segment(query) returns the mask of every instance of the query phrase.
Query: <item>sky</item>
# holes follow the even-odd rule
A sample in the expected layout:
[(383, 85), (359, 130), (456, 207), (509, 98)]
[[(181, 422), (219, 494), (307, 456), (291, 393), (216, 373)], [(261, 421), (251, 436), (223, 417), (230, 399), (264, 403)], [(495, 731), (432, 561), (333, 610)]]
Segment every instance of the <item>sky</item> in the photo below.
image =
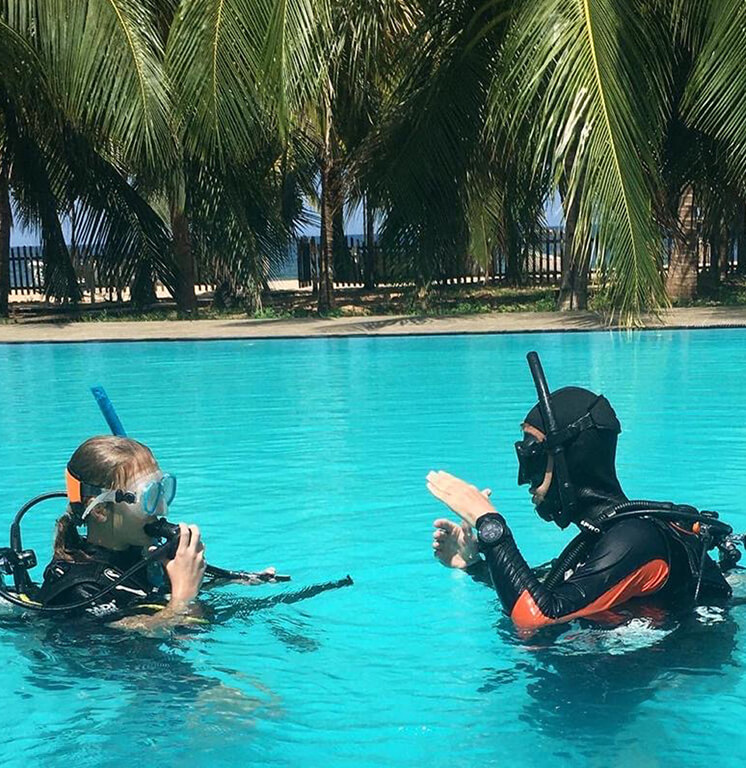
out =
[[(11, 247), (27, 245), (40, 245), (39, 232), (12, 228), (11, 233)], [(559, 197), (555, 196), (553, 200), (548, 203), (545, 209), (548, 226), (558, 226), (562, 224), (562, 212)], [(362, 207), (349, 213), (345, 229), (348, 234), (362, 234), (364, 230), (363, 224)], [(318, 226), (308, 225), (302, 229), (300, 234), (308, 236), (318, 236)], [(69, 225), (63, 221), (63, 231), (66, 239), (69, 239)], [(319, 216), (315, 215), (316, 221)]]

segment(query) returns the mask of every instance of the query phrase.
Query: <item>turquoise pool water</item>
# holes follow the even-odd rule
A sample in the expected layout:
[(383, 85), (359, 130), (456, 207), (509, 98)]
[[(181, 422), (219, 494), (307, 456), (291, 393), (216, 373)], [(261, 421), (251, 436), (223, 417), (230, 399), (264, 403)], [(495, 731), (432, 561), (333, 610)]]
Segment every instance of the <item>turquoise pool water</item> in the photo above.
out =
[[(436, 564), (430, 550), (431, 521), (443, 511), (424, 489), (426, 470), (442, 467), (490, 488), (530, 561), (541, 562), (556, 553), (569, 536), (535, 517), (524, 489), (518, 489), (512, 444), (534, 395), (524, 353), (539, 350), (551, 387), (574, 383), (605, 392), (622, 420), (618, 470), (628, 495), (677, 500), (720, 510), (737, 529), (746, 529), (742, 500), (746, 459), (745, 331), (730, 331), (160, 343), (0, 346), (0, 463), (3, 473), (3, 539), (12, 513), (29, 497), (60, 486), (65, 462), (79, 441), (106, 430), (87, 387), (104, 384), (130, 433), (153, 447), (163, 467), (179, 476), (179, 491), (170, 518), (200, 522), (211, 562), (236, 567), (276, 566), (294, 577), (291, 585), (225, 589), (209, 598), (215, 606), (242, 605), (239, 616), (206, 631), (157, 640), (103, 630), (92, 635), (30, 616), (0, 612), (0, 651), (4, 726), (0, 762), (6, 766), (118, 766), (156, 762), (161, 766), (504, 766), (575, 766), (743, 765), (746, 607), (733, 607), (726, 615), (706, 611), (681, 625), (657, 627), (639, 620), (618, 629), (571, 627), (561, 635), (521, 642), (501, 615), (492, 591)], [(351, 573), (356, 585), (294, 604), (262, 608), (261, 598)], [(24, 539), (46, 561), (57, 507), (52, 502), (29, 516)]]

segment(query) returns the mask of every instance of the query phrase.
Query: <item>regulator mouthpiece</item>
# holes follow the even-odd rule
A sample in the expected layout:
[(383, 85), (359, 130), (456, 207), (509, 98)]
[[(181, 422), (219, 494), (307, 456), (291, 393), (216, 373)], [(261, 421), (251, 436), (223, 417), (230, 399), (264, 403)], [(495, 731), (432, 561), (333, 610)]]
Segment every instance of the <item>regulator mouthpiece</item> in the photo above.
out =
[(180, 535), (180, 527), (164, 518), (159, 518), (155, 521), (147, 524), (142, 528), (149, 537), (156, 539), (164, 539), (167, 543), (158, 548), (162, 551), (162, 556), (169, 560), (174, 558), (178, 547)]
[(180, 533), (180, 529), (178, 525), (171, 523), (165, 518), (159, 518), (155, 521), (144, 525), (144, 530), (147, 535), (152, 538), (169, 540), (174, 539), (178, 540)]

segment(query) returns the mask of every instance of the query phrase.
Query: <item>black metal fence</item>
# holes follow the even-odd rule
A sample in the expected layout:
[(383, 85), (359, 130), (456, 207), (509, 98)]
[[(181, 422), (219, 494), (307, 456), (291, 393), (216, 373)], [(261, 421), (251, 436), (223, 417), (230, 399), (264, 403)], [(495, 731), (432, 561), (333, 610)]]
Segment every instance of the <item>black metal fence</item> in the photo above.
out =
[[(530, 285), (558, 285), (561, 279), (564, 244), (564, 231), (558, 227), (542, 230), (534, 237), (517, 245), (516, 252), (521, 255), (511, 265), (501, 249), (494, 249), (488, 264), (480, 264), (466, 257), (458, 264), (452, 264), (439, 275), (438, 282), (445, 284), (518, 282)], [(9, 270), (11, 295), (19, 296), (44, 295), (46, 287), (42, 246), (21, 246), (10, 249)], [(99, 292), (113, 298), (129, 288), (110, 274), (111, 270), (100, 270), (93, 249), (83, 247), (74, 249), (72, 257), (82, 290), (86, 293)], [(346, 238), (344, 247), (337, 247), (334, 257), (334, 282), (337, 287), (362, 286), (365, 282), (367, 246), (361, 235)], [(727, 276), (739, 269), (739, 238), (730, 237), (721, 248), (700, 238), (696, 242), (699, 272), (717, 269), (722, 276)], [(319, 244), (316, 239), (303, 237), (295, 245), (298, 283), (301, 288), (314, 285), (318, 278)], [(412, 281), (395, 261), (374, 243), (372, 257), (368, 266), (375, 284), (382, 285), (406, 284)], [(195, 272), (198, 291), (211, 290), (214, 283), (213, 276), (196, 264)], [(670, 237), (665, 240), (666, 252), (666, 267), (673, 248), (673, 241)], [(597, 262), (596, 244), (591, 242), (591, 270)], [(291, 263), (284, 265), (282, 277), (293, 277)]]
[[(126, 280), (106, 265), (94, 247), (86, 246), (70, 248), (70, 255), (81, 291), (91, 297), (106, 298), (110, 300), (121, 300), (130, 289), (131, 280)], [(10, 294), (17, 297), (32, 297), (46, 294), (45, 266), (42, 246), (19, 246), (10, 249), (9, 268)], [(195, 263), (195, 286), (197, 290), (211, 290), (212, 286), (209, 276)], [(156, 283), (156, 290), (161, 286)]]
[[(452, 265), (441, 273), (436, 282), (444, 284), (464, 284), (474, 282), (500, 283), (510, 281), (536, 285), (560, 285), (562, 274), (562, 261), (565, 243), (564, 230), (560, 228), (548, 228), (517, 244), (516, 252), (519, 256), (512, 265), (503, 251), (495, 247), (488, 265), (481, 264), (467, 257), (462, 260), (460, 265)], [(362, 237), (353, 236), (345, 239), (344, 247), (338, 247), (334, 257), (334, 285), (340, 287), (360, 286), (364, 284), (365, 266), (368, 246)], [(297, 245), (298, 279), (301, 289), (317, 283), (320, 245), (314, 237), (299, 239)], [(384, 285), (412, 283), (374, 243), (373, 276), (375, 284)], [(722, 263), (717, 265), (721, 274), (727, 276), (738, 270), (738, 238), (730, 237), (724, 246), (720, 256)], [(718, 247), (698, 237), (696, 245), (699, 273), (714, 269), (713, 259), (718, 260)], [(590, 272), (595, 273), (598, 262), (596, 238), (591, 241)], [(664, 239), (665, 248), (664, 267), (668, 267), (674, 244), (672, 236)]]
[(41, 246), (22, 246), (10, 248), (9, 265), (9, 273), (11, 294), (23, 294), (44, 293), (45, 288), (43, 255)]
[[(9, 262), (10, 295), (22, 295), (45, 294), (46, 288), (44, 256), (42, 246), (19, 246), (10, 249)], [(90, 290), (115, 292), (123, 286), (116, 286), (114, 278), (102, 279), (94, 250), (87, 246), (71, 249), (71, 258), (82, 291)]]
[[(126, 295), (131, 286), (132, 279), (116, 273), (98, 253), (96, 247), (86, 246), (77, 246), (69, 250), (80, 287), (84, 294), (95, 294), (112, 299)], [(10, 249), (9, 264), (10, 290), (11, 295), (19, 297), (45, 294), (46, 288), (43, 248), (39, 245), (14, 247)], [(195, 287), (198, 292), (207, 292), (213, 290), (218, 282), (213, 267), (195, 257)], [(295, 279), (298, 274), (296, 270), (296, 243), (288, 243), (286, 258), (274, 266), (272, 279)], [(156, 290), (163, 288), (160, 283), (156, 283)]]

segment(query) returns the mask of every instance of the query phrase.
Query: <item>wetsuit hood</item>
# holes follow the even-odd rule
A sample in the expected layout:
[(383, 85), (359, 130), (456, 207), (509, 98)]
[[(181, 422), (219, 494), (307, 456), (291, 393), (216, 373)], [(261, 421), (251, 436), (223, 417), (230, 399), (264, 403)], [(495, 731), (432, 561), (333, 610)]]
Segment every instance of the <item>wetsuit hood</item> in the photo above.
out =
[[(582, 519), (592, 522), (608, 507), (627, 500), (617, 478), (615, 465), (617, 438), (622, 429), (612, 407), (606, 398), (583, 388), (575, 387), (565, 387), (551, 393), (551, 401), (558, 428), (564, 430), (590, 414), (589, 426), (571, 434), (563, 444), (569, 478), (574, 487), (577, 501), (575, 512), (571, 519), (561, 514), (562, 510), (556, 472), (545, 499), (537, 508), (538, 514), (545, 520), (554, 522), (563, 529), (571, 522), (579, 524)], [(524, 420), (524, 424), (530, 425), (546, 434), (547, 430), (538, 403), (529, 411)]]

